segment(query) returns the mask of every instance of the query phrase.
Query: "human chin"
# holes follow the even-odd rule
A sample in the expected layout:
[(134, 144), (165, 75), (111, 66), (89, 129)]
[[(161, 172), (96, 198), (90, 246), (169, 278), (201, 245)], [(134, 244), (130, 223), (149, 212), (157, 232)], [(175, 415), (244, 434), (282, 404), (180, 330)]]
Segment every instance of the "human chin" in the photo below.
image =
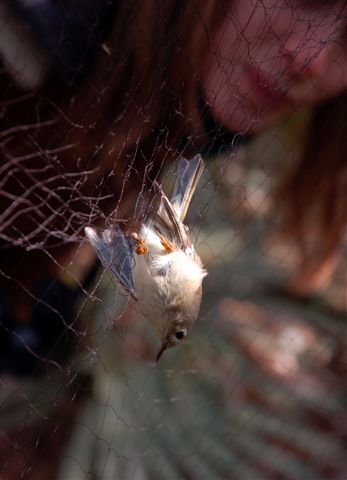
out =
[(218, 94), (207, 99), (213, 116), (216, 121), (232, 132), (243, 133), (257, 133), (273, 122), (278, 116), (281, 110), (274, 108), (260, 100), (257, 102), (252, 99), (247, 92), (243, 93), (237, 93), (226, 87), (219, 89)]

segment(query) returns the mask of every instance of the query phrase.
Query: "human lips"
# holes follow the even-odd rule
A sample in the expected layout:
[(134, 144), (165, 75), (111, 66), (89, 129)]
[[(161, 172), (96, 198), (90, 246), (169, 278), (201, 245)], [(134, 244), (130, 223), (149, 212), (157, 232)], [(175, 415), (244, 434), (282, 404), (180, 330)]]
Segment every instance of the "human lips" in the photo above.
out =
[(291, 98), (288, 93), (285, 89), (279, 87), (278, 82), (271, 79), (269, 75), (254, 67), (246, 64), (245, 69), (246, 77), (250, 85), (250, 92), (251, 96), (255, 96), (260, 99), (267, 101), (269, 103), (276, 105), (280, 107), (284, 106), (288, 106), (292, 104)]

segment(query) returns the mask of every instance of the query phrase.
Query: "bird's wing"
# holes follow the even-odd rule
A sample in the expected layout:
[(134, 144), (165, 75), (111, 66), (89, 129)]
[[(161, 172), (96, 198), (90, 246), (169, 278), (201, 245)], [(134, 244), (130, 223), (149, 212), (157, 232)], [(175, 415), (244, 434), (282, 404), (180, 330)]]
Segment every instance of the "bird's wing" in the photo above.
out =
[(86, 227), (85, 232), (90, 242), (94, 247), (100, 260), (104, 267), (108, 269), (117, 279), (123, 288), (137, 301), (132, 275), (133, 261), (133, 247), (121, 230), (117, 227), (105, 230), (100, 234), (94, 229), (90, 227)]
[(157, 182), (153, 182), (153, 186), (160, 198), (160, 205), (156, 215), (153, 219), (153, 227), (158, 233), (163, 234), (162, 226), (163, 228), (168, 230), (176, 245), (183, 247), (190, 247), (192, 243), (187, 228), (180, 220), (176, 210), (165, 194), (161, 186)]
[(177, 213), (178, 218), (183, 222), (185, 218), (189, 205), (204, 168), (204, 162), (200, 154), (196, 155), (189, 161), (182, 157), (178, 161), (176, 182), (174, 188), (171, 200), (171, 202)]

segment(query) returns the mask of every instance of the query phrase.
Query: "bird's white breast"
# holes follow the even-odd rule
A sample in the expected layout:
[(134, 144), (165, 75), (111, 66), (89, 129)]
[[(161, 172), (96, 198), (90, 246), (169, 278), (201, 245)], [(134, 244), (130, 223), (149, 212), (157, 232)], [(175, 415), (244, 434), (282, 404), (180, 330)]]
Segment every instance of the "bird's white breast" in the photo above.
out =
[(178, 297), (186, 297), (184, 301), (189, 303), (190, 292), (195, 292), (200, 285), (205, 274), (200, 262), (197, 262), (197, 257), (192, 250), (185, 251), (178, 249), (168, 253), (163, 246), (158, 235), (149, 226), (143, 226), (141, 230), (141, 236), (149, 249), (149, 253), (145, 255), (135, 255), (134, 262), (133, 278), (136, 291), (138, 294), (140, 310), (151, 322), (155, 324), (161, 320), (168, 304), (175, 300)]

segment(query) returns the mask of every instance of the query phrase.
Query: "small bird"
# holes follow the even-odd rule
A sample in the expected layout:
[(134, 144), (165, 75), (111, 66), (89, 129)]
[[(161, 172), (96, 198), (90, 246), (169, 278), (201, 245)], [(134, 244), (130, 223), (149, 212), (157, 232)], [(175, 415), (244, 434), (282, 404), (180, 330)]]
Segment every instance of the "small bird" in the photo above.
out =
[(189, 205), (202, 173), (204, 166), (201, 155), (197, 155), (189, 161), (183, 158), (178, 159), (176, 180), (171, 201), (167, 197), (158, 183), (154, 181), (153, 186), (160, 204), (147, 219), (141, 223), (137, 231), (132, 231), (126, 234), (118, 226), (104, 230), (100, 235), (93, 227), (86, 227), (85, 232), (89, 240), (94, 247), (101, 262), (116, 278), (119, 283), (138, 304), (141, 312), (154, 327), (161, 340), (161, 345), (155, 361), (158, 361), (166, 349), (177, 345), (189, 335), (199, 313), (202, 293), (202, 280), (207, 274), (195, 249), (187, 226), (183, 224)]

